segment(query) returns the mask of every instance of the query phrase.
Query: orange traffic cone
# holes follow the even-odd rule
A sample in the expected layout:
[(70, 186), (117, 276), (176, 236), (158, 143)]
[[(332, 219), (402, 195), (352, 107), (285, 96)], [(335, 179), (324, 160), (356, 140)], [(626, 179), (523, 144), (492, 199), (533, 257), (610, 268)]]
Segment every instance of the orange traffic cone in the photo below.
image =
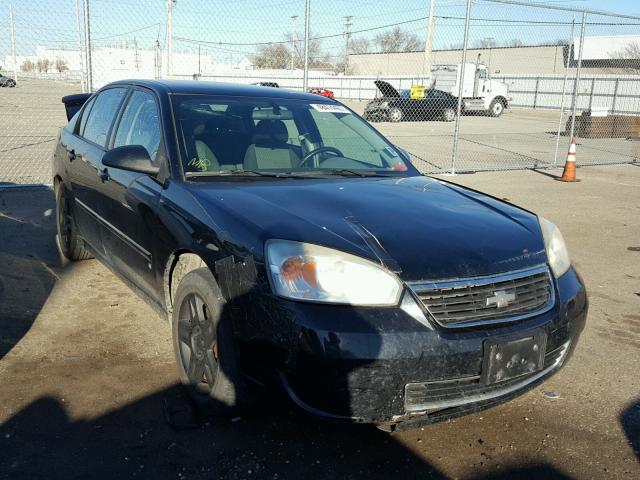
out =
[(576, 142), (574, 137), (571, 142), (563, 172), (562, 177), (557, 180), (567, 182), (573, 182), (580, 181), (576, 179)]

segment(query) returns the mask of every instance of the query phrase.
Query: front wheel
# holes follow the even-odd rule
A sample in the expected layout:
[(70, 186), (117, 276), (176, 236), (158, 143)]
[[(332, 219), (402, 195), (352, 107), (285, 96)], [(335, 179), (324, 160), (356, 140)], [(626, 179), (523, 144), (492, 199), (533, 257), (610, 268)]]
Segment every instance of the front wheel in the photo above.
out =
[(454, 121), (456, 116), (456, 111), (452, 108), (447, 108), (442, 112), (442, 117), (443, 121), (450, 122)]
[(228, 314), (225, 310), (226, 303), (214, 277), (208, 268), (200, 268), (190, 272), (183, 277), (178, 286), (175, 297), (172, 321), (172, 334), (179, 375), (181, 381), (198, 407), (206, 413), (212, 415), (227, 415), (233, 413), (240, 405), (244, 392), (244, 387), (239, 373)]
[(490, 105), (488, 112), (490, 116), (495, 117), (500, 117), (504, 110), (504, 105), (502, 101), (498, 99), (494, 99)]
[(394, 107), (390, 109), (388, 113), (388, 117), (390, 121), (395, 123), (399, 122), (403, 119), (403, 115), (402, 110), (396, 107)]
[(70, 260), (83, 260), (93, 258), (91, 254), (86, 248), (83, 241), (78, 235), (74, 217), (73, 217), (68, 193), (62, 184), (58, 182), (55, 187), (56, 209), (57, 244), (60, 251), (64, 257)]

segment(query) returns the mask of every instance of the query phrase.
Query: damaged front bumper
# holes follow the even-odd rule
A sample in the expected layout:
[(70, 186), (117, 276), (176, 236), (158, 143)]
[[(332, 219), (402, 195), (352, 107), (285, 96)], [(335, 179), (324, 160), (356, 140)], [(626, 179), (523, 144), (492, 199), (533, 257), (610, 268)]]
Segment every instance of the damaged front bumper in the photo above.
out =
[[(559, 370), (572, 354), (585, 324), (588, 304), (584, 287), (576, 272), (572, 268), (555, 282), (555, 307), (539, 315), (512, 323), (451, 330), (442, 328), (406, 303), (396, 308), (361, 308), (288, 302), (283, 310), (296, 333), (287, 353), (277, 367), (281, 384), (294, 403), (311, 414), (327, 418), (386, 425), (400, 428), (438, 421), (474, 412), (511, 399), (534, 387)], [(502, 382), (487, 384), (483, 370), (483, 361), (488, 342), (503, 338), (522, 338), (542, 334), (546, 343), (542, 363), (536, 371)]]

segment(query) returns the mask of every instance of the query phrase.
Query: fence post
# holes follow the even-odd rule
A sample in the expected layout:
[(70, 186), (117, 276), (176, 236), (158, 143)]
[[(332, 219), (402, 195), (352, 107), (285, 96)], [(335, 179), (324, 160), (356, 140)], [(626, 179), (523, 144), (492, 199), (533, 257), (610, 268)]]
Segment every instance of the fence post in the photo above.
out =
[[(571, 53), (573, 51), (572, 44), (570, 44), (569, 49), (567, 53), (567, 62), (565, 68), (565, 72), (563, 82), (563, 86), (560, 110), (557, 133), (556, 138), (556, 143), (554, 157), (554, 165), (557, 165), (557, 161), (559, 146), (561, 129), (564, 115), (564, 107), (565, 101), (566, 87), (568, 76), (568, 71), (570, 67)], [(573, 40), (575, 29), (575, 18), (572, 23), (570, 38), (570, 42), (573, 42)]]
[(538, 94), (539, 90), (539, 85), (540, 77), (537, 77), (536, 79), (533, 104), (533, 109), (536, 109), (537, 103)]
[(81, 89), (84, 94), (87, 90), (85, 78), (84, 65), (84, 57), (82, 41), (82, 30), (80, 12), (80, 0), (76, 0), (76, 12), (77, 32), (77, 36), (78, 48), (80, 64)]
[(587, 16), (586, 11), (582, 11), (582, 16), (580, 36), (580, 46), (578, 56), (578, 61), (576, 74), (574, 82), (574, 85), (572, 101), (572, 116), (569, 140), (570, 144), (573, 140), (575, 131), (575, 121), (577, 105), (577, 100), (580, 78), (585, 33), (586, 19)]
[(619, 85), (619, 78), (616, 78), (614, 86), (611, 114), (615, 114), (616, 109), (617, 97)]
[(593, 100), (595, 84), (595, 77), (592, 78), (592, 79), (590, 91), (589, 105), (589, 109), (591, 112), (592, 108)]
[(462, 58), (460, 69), (460, 75), (459, 88), (457, 102), (457, 112), (455, 124), (452, 153), (451, 164), (451, 175), (455, 175), (455, 165), (458, 148), (458, 141), (460, 121), (462, 106), (462, 98), (464, 91), (464, 78), (468, 44), (469, 26), (472, 0), (467, 0), (465, 19), (464, 34)]
[(306, 0), (305, 7), (304, 34), (304, 60), (303, 83), (303, 90), (305, 93), (308, 89), (308, 79), (309, 57), (309, 31), (310, 9), (310, 0)]
[(14, 72), (14, 80), (18, 83), (18, 69), (16, 57), (16, 47), (15, 34), (13, 12), (13, 5), (11, 0), (9, 3), (9, 16), (11, 40), (11, 49), (13, 62)]
[(90, 19), (89, 0), (84, 0), (84, 27), (85, 47), (86, 69), (86, 84), (88, 92), (92, 92), (93, 90), (92, 59), (91, 46)]

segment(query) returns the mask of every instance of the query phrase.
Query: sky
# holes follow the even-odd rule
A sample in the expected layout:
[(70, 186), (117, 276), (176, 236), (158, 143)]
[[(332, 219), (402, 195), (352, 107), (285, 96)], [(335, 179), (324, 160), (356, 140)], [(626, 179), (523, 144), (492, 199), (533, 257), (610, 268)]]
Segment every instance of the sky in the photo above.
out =
[[(236, 62), (255, 51), (259, 43), (284, 41), (286, 35), (296, 30), (302, 36), (305, 0), (177, 0), (174, 10), (173, 44), (176, 51), (197, 51), (198, 47), (217, 62)], [(313, 36), (329, 37), (321, 40), (323, 53), (336, 61), (343, 55), (345, 40), (345, 16), (351, 16), (351, 39), (371, 39), (397, 25), (425, 40), (429, 0), (311, 0), (310, 28)], [(0, 59), (10, 52), (8, 5), (13, 4), (17, 54), (21, 55), (34, 54), (36, 45), (75, 49), (78, 44), (76, 13), (76, 0), (0, 0), (0, 30), (3, 40), (0, 44)], [(486, 0), (473, 0), (470, 45), (488, 37), (501, 44), (517, 39), (527, 45), (571, 37), (571, 20), (580, 21), (580, 13), (575, 13), (492, 3)], [(138, 48), (151, 48), (157, 39), (164, 46), (165, 34), (166, 0), (89, 0), (91, 14), (92, 45), (100, 46), (138, 43)], [(462, 42), (466, 0), (436, 0), (434, 49), (449, 48)], [(612, 11), (623, 14), (640, 16), (640, 0), (539, 0), (546, 5)], [(592, 15), (588, 16), (587, 35), (640, 34), (640, 21)]]

